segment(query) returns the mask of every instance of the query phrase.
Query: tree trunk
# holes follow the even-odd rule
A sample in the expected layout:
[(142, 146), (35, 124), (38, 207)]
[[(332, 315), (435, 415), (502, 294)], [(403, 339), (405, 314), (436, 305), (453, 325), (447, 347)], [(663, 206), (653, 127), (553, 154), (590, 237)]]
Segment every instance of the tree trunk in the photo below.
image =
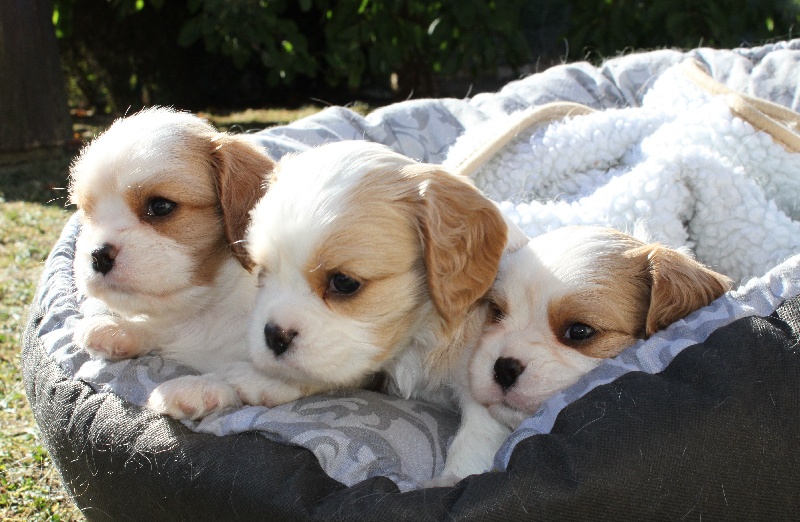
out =
[(55, 32), (52, 21), (52, 0), (0, 0), (0, 152), (11, 152), (63, 145), (69, 137), (71, 127), (63, 75), (61, 69)]

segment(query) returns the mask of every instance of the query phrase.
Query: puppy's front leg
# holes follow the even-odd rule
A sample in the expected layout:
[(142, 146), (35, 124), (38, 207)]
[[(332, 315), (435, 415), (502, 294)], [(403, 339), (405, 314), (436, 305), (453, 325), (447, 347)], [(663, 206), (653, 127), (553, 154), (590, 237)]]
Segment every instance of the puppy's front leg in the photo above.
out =
[(489, 471), (492, 467), (495, 454), (510, 434), (510, 429), (493, 418), (485, 407), (469, 399), (462, 401), (462, 414), (461, 425), (449, 448), (444, 469), (441, 475), (426, 483), (425, 487), (451, 486), (468, 475)]
[(217, 373), (221, 378), (235, 389), (239, 397), (245, 404), (254, 405), (261, 405), (272, 407), (293, 401), (319, 391), (309, 386), (301, 386), (283, 379), (261, 372), (248, 363), (240, 362), (231, 364)]
[(261, 405), (272, 407), (301, 398), (314, 392), (258, 371), (248, 362), (234, 362), (214, 373), (178, 377), (161, 384), (153, 390), (148, 400), (147, 407), (152, 410), (179, 419), (197, 420), (222, 409), (243, 405)]
[(110, 360), (117, 360), (133, 358), (147, 353), (155, 348), (153, 337), (151, 333), (142, 323), (130, 321), (120, 317), (107, 314), (84, 317), (76, 325), (73, 336), (74, 343), (91, 355)]

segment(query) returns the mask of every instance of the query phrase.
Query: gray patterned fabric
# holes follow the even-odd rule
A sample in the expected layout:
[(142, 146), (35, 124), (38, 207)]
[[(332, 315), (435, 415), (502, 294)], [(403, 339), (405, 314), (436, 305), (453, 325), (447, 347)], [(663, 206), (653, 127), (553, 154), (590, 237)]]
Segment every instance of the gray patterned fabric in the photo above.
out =
[[(417, 100), (393, 104), (363, 117), (343, 108), (332, 108), (289, 125), (273, 128), (252, 136), (276, 158), (326, 142), (348, 139), (375, 140), (418, 160), (441, 164), (460, 135), (501, 115), (556, 100), (573, 101), (599, 109), (641, 107), (646, 92), (664, 71), (690, 56), (702, 62), (716, 80), (733, 89), (782, 104), (796, 111), (800, 110), (800, 39), (753, 49), (726, 51), (702, 49), (689, 52), (663, 51), (630, 55), (612, 60), (597, 68), (585, 63), (559, 66), (509, 84), (497, 93), (478, 95), (471, 99)], [(309, 448), (316, 456), (328, 475), (350, 486), (370, 476), (389, 476), (403, 491), (412, 489), (441, 470), (447, 445), (457, 426), (457, 415), (420, 402), (408, 401), (364, 391), (345, 390), (308, 398), (276, 408), (250, 407), (226, 411), (189, 425), (194, 430), (220, 435), (255, 430), (272, 439)], [(540, 412), (520, 426), (497, 456), (497, 466), (503, 468), (516, 442), (532, 433), (546, 433), (561, 408), (590, 389), (629, 371), (659, 371), (684, 347), (704, 338), (715, 328), (747, 315), (769, 315), (782, 301), (800, 294), (800, 258), (795, 257), (699, 312), (601, 366), (570, 389), (547, 402)], [(75, 348), (71, 338), (81, 297), (76, 294), (72, 273), (74, 243), (79, 226), (75, 218), (69, 222), (45, 266), (35, 304), (45, 313), (39, 335), (48, 353), (72, 378), (83, 380), (100, 393), (114, 393), (139, 406), (158, 383), (190, 371), (153, 355), (114, 363), (93, 360)]]

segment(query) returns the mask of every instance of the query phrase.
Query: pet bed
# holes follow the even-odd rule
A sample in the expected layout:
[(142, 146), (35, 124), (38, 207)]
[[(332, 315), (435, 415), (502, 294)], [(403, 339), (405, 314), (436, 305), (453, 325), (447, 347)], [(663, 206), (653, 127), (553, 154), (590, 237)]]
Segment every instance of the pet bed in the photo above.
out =
[(78, 220), (69, 221), (46, 263), (25, 330), (22, 363), (27, 393), (46, 446), (72, 499), (90, 520), (272, 519), (295, 520), (684, 519), (794, 519), (800, 508), (800, 345), (800, 136), (800, 39), (749, 49), (646, 52), (615, 58), (598, 67), (583, 63), (558, 66), (511, 83), (498, 92), (467, 99), (427, 99), (397, 103), (362, 117), (345, 108), (332, 108), (289, 125), (269, 129), (252, 136), (275, 157), (333, 140), (364, 139), (379, 142), (420, 161), (442, 163), (471, 177), (530, 236), (571, 222), (631, 228), (644, 224), (656, 238), (671, 246), (692, 246), (700, 260), (736, 279), (736, 290), (602, 365), (553, 398), (514, 432), (497, 454), (493, 471), (469, 477), (452, 488), (419, 488), (442, 469), (446, 448), (458, 425), (458, 415), (431, 405), (360, 390), (339, 390), (273, 408), (244, 407), (185, 424), (151, 413), (140, 406), (157, 383), (190, 371), (154, 355), (113, 363), (90, 359), (70, 342), (79, 304), (71, 270)]

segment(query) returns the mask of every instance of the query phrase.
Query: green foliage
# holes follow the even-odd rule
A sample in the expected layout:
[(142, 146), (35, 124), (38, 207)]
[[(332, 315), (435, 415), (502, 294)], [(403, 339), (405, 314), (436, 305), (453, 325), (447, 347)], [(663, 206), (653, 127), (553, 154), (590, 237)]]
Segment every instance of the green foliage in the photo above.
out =
[(667, 47), (692, 48), (699, 46), (726, 48), (758, 44), (771, 40), (790, 37), (793, 26), (800, 21), (800, 3), (796, 0), (653, 0), (645, 3), (640, 0), (571, 0), (570, 27), (565, 34), (571, 49), (581, 55), (596, 53), (602, 56), (612, 56), (625, 49), (647, 49)]
[(404, 97), (413, 89), (418, 94), (435, 94), (437, 80), (459, 75), (474, 77), (494, 71), (498, 65), (519, 66), (529, 61), (529, 48), (522, 34), (520, 13), (527, 0), (470, 0), (430, 2), (407, 0), (192, 0), (169, 2), (150, 0), (55, 0), (54, 19), (70, 77), (82, 77), (83, 81), (72, 81), (73, 92), (101, 102), (111, 111), (148, 102), (174, 103), (176, 99), (229, 96), (239, 85), (261, 94), (266, 90), (285, 95), (288, 89), (331, 93), (331, 87), (348, 94), (367, 86), (387, 88), (392, 73), (399, 75)]
[[(298, 75), (310, 77), (315, 75), (318, 64), (309, 51), (306, 37), (288, 9), (286, 1), (231, 2), (227, 0), (188, 0), (188, 6), (193, 15), (182, 27), (178, 42), (186, 47), (202, 39), (207, 51), (229, 57), (238, 69), (244, 68), (254, 56), (260, 61), (271, 84), (285, 83), (290, 84), (297, 80)], [(310, 1), (299, 2), (301, 12), (309, 12)]]
[(566, 59), (613, 56), (621, 51), (667, 47), (690, 48), (702, 45), (727, 48), (790, 37), (793, 26), (800, 21), (800, 0), (523, 0), (172, 0), (54, 0), (54, 23), (59, 34), (72, 92), (112, 112), (161, 102), (193, 109), (215, 104), (227, 106), (262, 105), (278, 98), (281, 104), (304, 103), (314, 95), (336, 103), (366, 89), (387, 91), (390, 77), (397, 77), (397, 97), (437, 95), (442, 83), (459, 77), (473, 81), (494, 75), (499, 66), (519, 67), (537, 62), (545, 66)]
[(112, 0), (100, 2), (93, 0), (54, 0), (54, 21), (67, 83), (71, 106), (88, 105), (106, 112), (123, 112), (129, 107), (133, 108), (159, 100), (150, 98), (150, 94), (155, 91), (163, 92), (166, 98), (173, 96), (168, 85), (186, 76), (186, 56), (175, 52), (177, 36), (175, 26), (185, 15), (175, 4), (152, 0)]
[(363, 75), (388, 78), (391, 73), (397, 74), (402, 85), (409, 89), (421, 89), (425, 94), (436, 90), (432, 81), (435, 76), (450, 77), (465, 73), (476, 78), (482, 73), (493, 72), (500, 63), (518, 67), (528, 60), (528, 45), (522, 35), (520, 14), (525, 0), (438, 2), (418, 2), (399, 0), (323, 0), (317, 3), (325, 13), (324, 33), (327, 44), (324, 58), (332, 80), (346, 79), (350, 88), (358, 87)]
[(224, 0), (189, 0), (189, 9), (195, 14), (183, 27), (179, 42), (186, 46), (202, 39), (208, 51), (230, 57), (238, 67), (243, 67), (255, 56), (265, 68), (272, 84), (294, 82), (299, 77), (323, 76), (326, 83), (334, 86), (344, 82), (352, 89), (359, 88), (365, 79), (388, 78), (391, 73), (403, 73), (411, 87), (424, 83), (431, 84), (431, 75), (454, 75), (467, 70), (475, 75), (479, 71), (491, 70), (502, 60), (520, 66), (527, 58), (527, 45), (520, 32), (519, 13), (526, 0), (505, 0), (501, 2), (478, 0), (463, 0), (457, 2), (424, 2), (405, 0), (304, 0), (293, 4), (285, 1), (231, 2)]

